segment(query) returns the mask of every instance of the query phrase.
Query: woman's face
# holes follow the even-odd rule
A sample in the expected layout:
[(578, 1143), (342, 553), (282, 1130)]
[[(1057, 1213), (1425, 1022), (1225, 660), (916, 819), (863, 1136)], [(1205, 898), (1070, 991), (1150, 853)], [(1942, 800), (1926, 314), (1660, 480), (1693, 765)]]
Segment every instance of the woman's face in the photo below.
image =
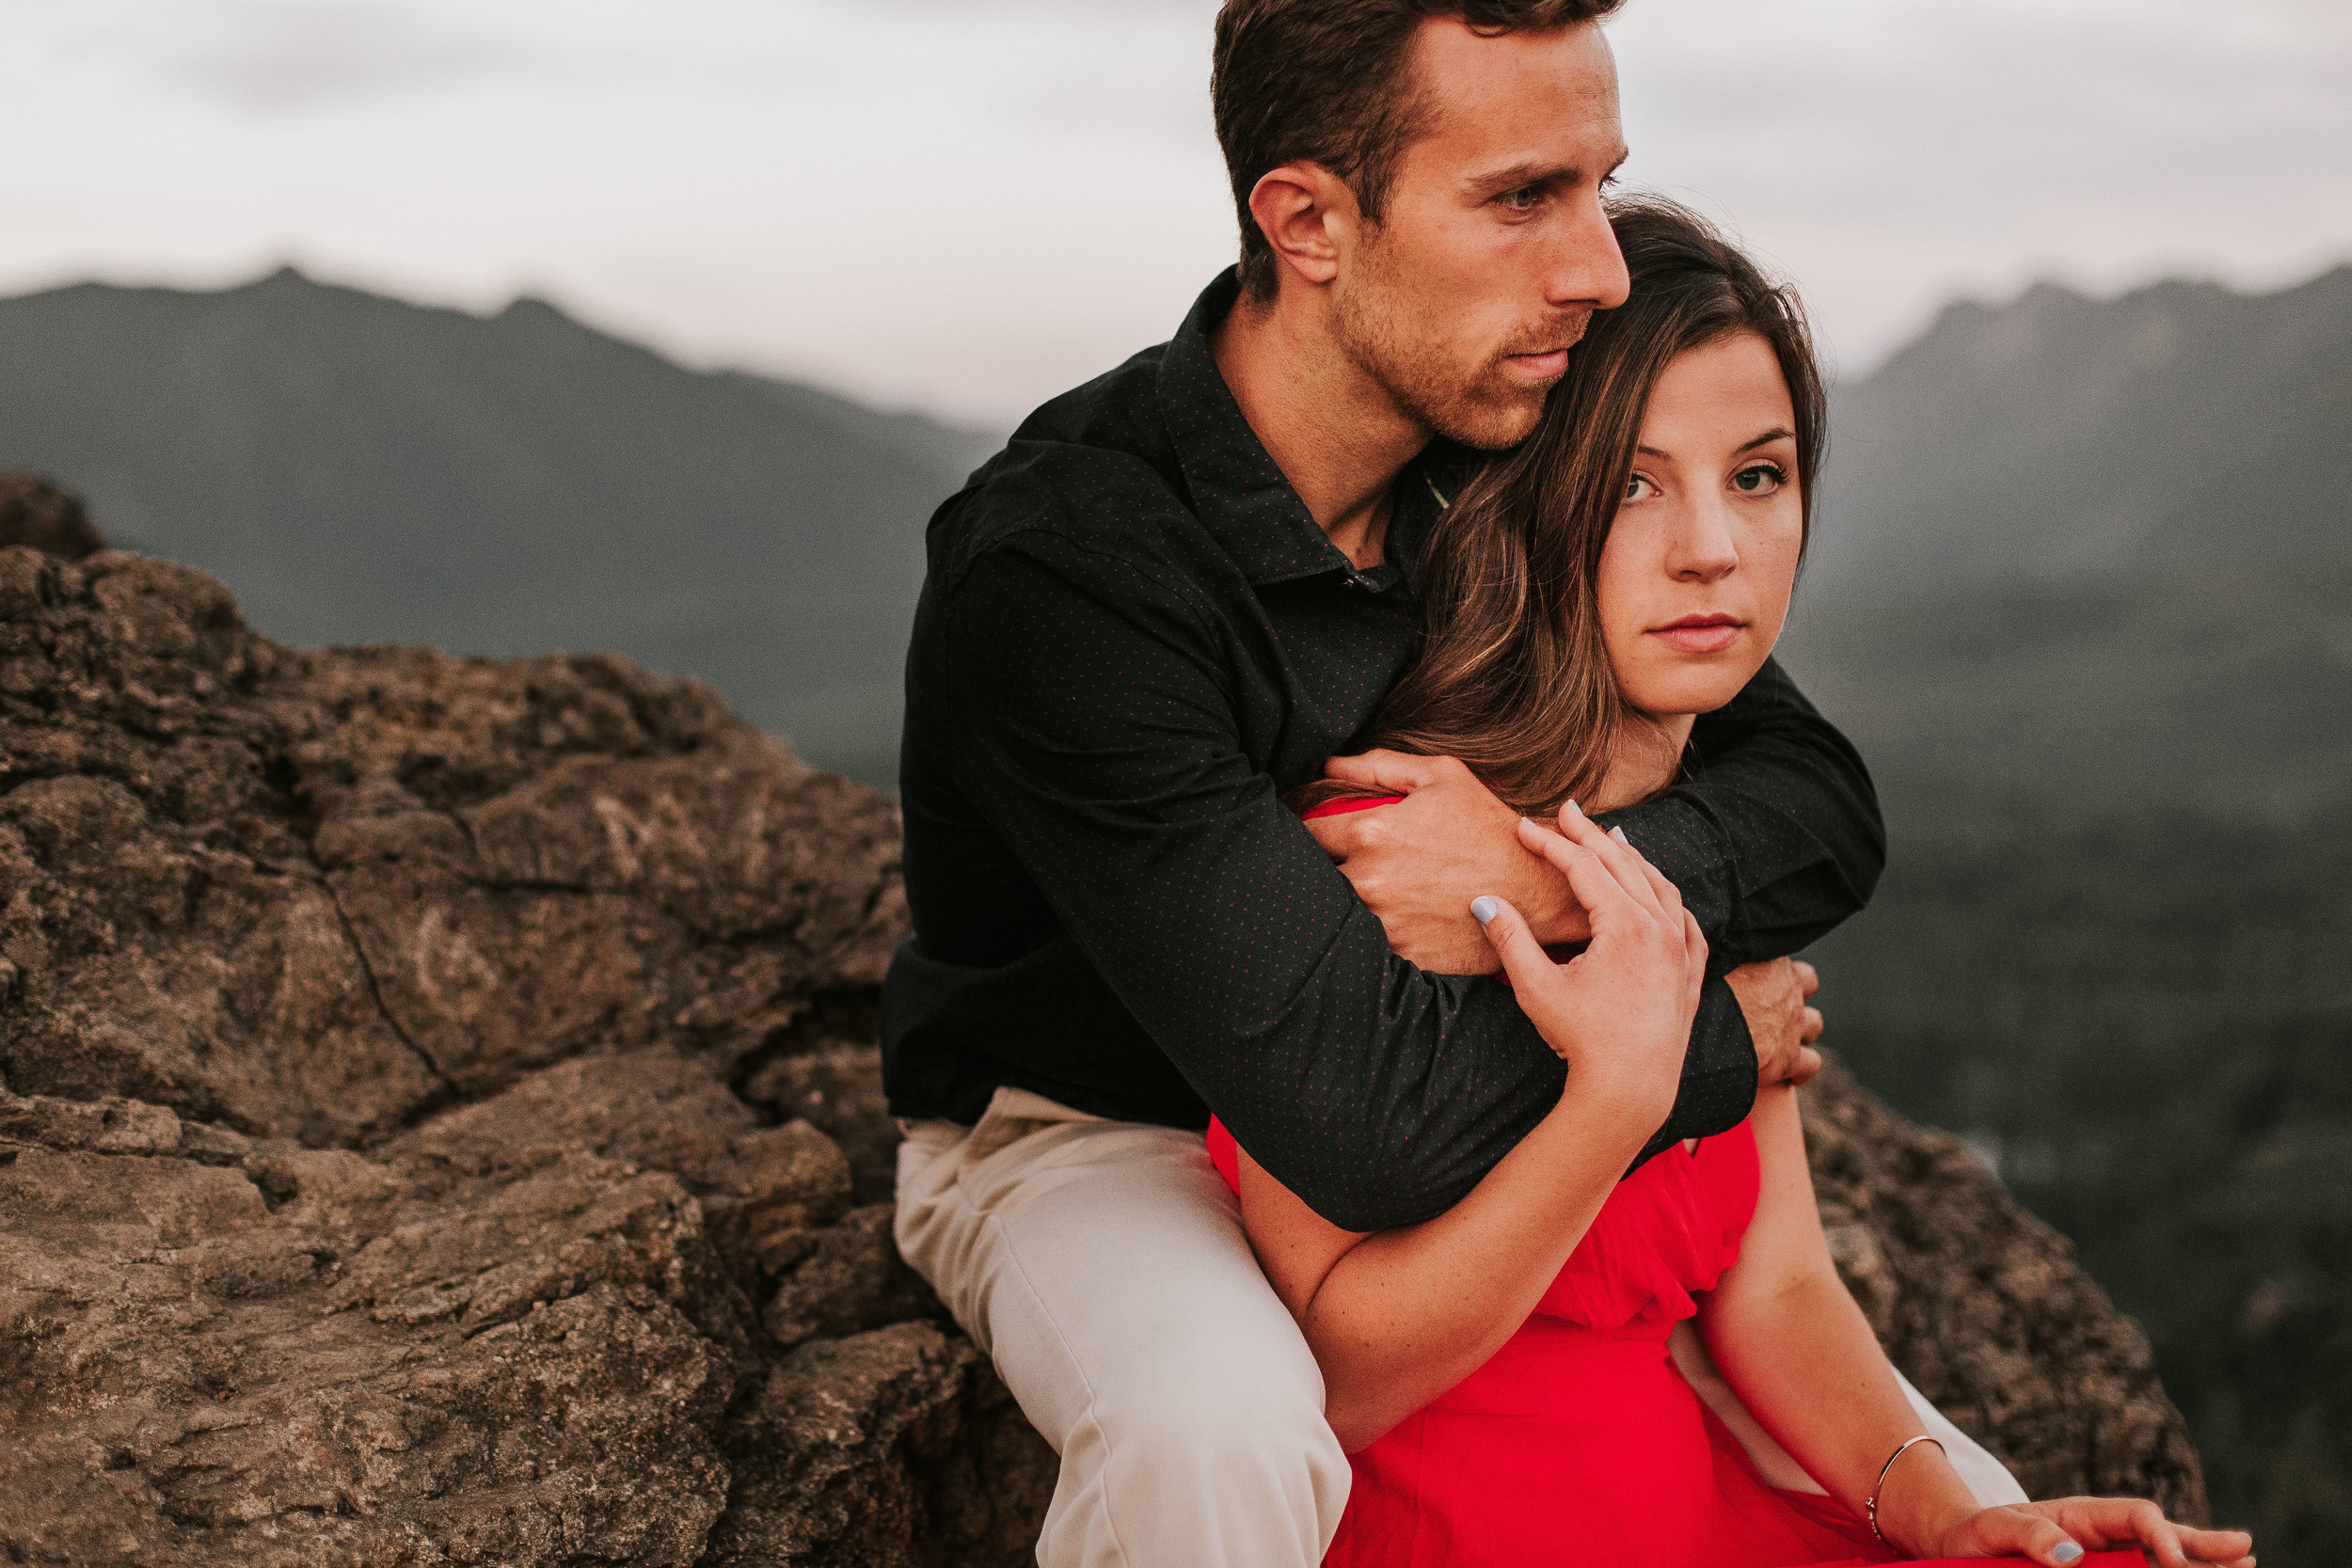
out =
[(1606, 646), (1622, 687), (1634, 707), (1661, 716), (1709, 711), (1726, 705), (1759, 669), (1773, 646), (1786, 618), (1803, 540), (1803, 508), (1796, 466), (1795, 420), (1788, 387), (1772, 348), (1760, 336), (1743, 332), (1677, 356), (1669, 363), (1650, 396), (1628, 491), (1604, 545), (1597, 578), (1597, 601)]

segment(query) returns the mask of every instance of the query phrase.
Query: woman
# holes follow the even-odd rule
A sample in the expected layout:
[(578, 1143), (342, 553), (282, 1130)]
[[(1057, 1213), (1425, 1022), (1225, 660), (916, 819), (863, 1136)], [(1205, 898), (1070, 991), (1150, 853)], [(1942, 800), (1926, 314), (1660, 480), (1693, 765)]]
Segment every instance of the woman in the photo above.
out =
[[(1252, 1246), (1323, 1366), (1329, 1420), (1355, 1458), (1356, 1488), (1327, 1562), (1349, 1565), (1579, 1563), (1715, 1568), (2010, 1555), (2086, 1568), (2085, 1548), (2144, 1544), (2166, 1568), (2192, 1560), (2249, 1563), (2248, 1536), (2174, 1527), (2152, 1504), (2092, 1498), (1981, 1509), (1917, 1420), (1830, 1260), (1817, 1217), (1792, 1090), (1766, 1090), (1742, 1126), (1632, 1165), (1671, 1106), (1706, 961), (1705, 942), (1671, 884), (1578, 808), (1626, 805), (1671, 784), (1697, 714), (1726, 704), (1761, 667), (1787, 616), (1823, 443), (1820, 380), (1797, 306), (1694, 216), (1658, 202), (1620, 206), (1615, 218), (1634, 284), (1629, 305), (1597, 318), (1534, 439), (1475, 478), (1449, 509), (1426, 558), (1433, 627), (1375, 727), (1385, 747), (1458, 757), (1523, 813), (1522, 841), (1562, 871), (1589, 914), (1594, 936), (1581, 956), (1555, 964), (1507, 903), (1481, 897), (1472, 906), (1528, 1015), (1570, 1067), (1559, 1105), (1454, 1209), (1420, 1226), (1368, 1235), (1339, 1231), (1212, 1128), (1210, 1147), (1238, 1192)], [(1668, 1362), (1668, 1333), (1692, 1315), (1727, 1382), (1830, 1497), (1773, 1491)], [(1327, 784), (1307, 802), (1312, 814), (1383, 803)]]

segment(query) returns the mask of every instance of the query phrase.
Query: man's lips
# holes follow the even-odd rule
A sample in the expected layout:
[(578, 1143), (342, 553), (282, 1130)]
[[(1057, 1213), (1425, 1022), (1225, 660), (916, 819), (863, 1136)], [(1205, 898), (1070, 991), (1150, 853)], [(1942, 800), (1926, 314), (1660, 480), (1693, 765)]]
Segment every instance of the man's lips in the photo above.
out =
[(1722, 652), (1737, 641), (1745, 626), (1744, 622), (1730, 614), (1718, 612), (1713, 614), (1693, 614), (1651, 629), (1648, 634), (1657, 637), (1677, 651), (1692, 654), (1708, 654)]
[(1504, 362), (1527, 376), (1537, 379), (1555, 377), (1565, 372), (1569, 352), (1565, 347), (1538, 353), (1506, 356)]

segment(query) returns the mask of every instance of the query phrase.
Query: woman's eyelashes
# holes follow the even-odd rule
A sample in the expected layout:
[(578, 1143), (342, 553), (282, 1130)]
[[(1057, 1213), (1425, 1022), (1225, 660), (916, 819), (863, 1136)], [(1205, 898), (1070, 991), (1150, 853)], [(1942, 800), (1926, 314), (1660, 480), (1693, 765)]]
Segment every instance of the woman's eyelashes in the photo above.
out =
[[(1776, 494), (1788, 482), (1787, 470), (1778, 463), (1760, 462), (1749, 464), (1734, 471), (1727, 482), (1734, 491), (1745, 498), (1762, 498)], [(1653, 499), (1662, 494), (1662, 487), (1648, 474), (1637, 471), (1629, 476), (1621, 503), (1629, 503)]]

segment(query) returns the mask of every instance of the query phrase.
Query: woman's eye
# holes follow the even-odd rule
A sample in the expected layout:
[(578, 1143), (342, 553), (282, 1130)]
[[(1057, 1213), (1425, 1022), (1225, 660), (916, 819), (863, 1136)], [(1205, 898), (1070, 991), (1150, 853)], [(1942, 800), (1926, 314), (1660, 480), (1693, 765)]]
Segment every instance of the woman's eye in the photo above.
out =
[(1629, 477), (1623, 499), (1626, 503), (1645, 499), (1648, 495), (1657, 493), (1655, 485), (1646, 476), (1637, 473)]
[(1735, 474), (1732, 481), (1734, 487), (1743, 494), (1755, 496), (1774, 494), (1786, 482), (1786, 474), (1777, 465), (1758, 464), (1743, 469)]

